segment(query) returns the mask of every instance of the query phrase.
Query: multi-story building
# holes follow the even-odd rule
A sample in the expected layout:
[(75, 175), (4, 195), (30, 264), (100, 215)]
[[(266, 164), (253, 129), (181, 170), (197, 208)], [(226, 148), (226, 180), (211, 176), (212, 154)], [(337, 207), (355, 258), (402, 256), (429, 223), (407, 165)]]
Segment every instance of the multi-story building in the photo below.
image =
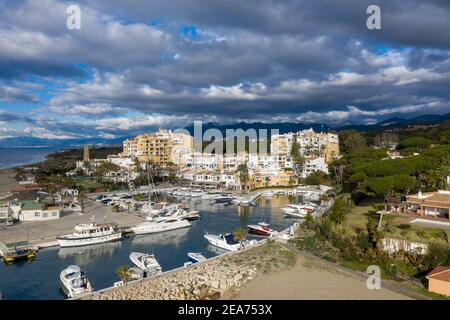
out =
[(273, 135), (271, 138), (271, 155), (289, 155), (291, 152), (293, 142), (295, 138), (299, 146), (300, 153), (305, 156), (320, 156), (324, 157), (327, 164), (339, 155), (339, 142), (338, 135), (333, 133), (316, 133), (311, 127), (311, 129), (300, 131), (296, 133), (289, 133), (277, 135)]
[(166, 165), (172, 162), (176, 159), (178, 154), (193, 149), (193, 137), (185, 133), (178, 133), (167, 130), (160, 129), (159, 132), (139, 135), (134, 138), (123, 141), (123, 155), (135, 158), (142, 162), (151, 162), (162, 165)]
[(326, 162), (324, 157), (306, 157), (304, 163), (301, 168), (300, 177), (303, 178), (307, 178), (310, 174), (314, 172), (321, 171), (326, 174), (329, 174), (328, 166)]

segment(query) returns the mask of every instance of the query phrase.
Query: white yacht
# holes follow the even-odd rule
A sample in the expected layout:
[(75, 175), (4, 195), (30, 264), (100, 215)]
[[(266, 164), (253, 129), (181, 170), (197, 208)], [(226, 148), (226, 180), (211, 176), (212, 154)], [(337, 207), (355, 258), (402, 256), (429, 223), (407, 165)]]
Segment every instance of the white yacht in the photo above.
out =
[(217, 235), (205, 233), (204, 237), (211, 245), (227, 250), (232, 251), (236, 251), (243, 247), (247, 246), (251, 244), (250, 241), (246, 240), (242, 241), (242, 243), (239, 243), (239, 241), (235, 240), (233, 234), (229, 233), (224, 235), (221, 234)]
[(195, 263), (200, 262), (208, 260), (207, 259), (202, 253), (196, 252), (188, 252), (187, 254), (191, 261)]
[(229, 194), (219, 194), (213, 197), (212, 196), (212, 200), (216, 203), (231, 203), (233, 201), (234, 197)]
[(192, 226), (191, 225), (190, 222), (182, 218), (178, 217), (172, 217), (158, 217), (151, 220), (146, 221), (135, 226), (130, 229), (137, 234), (148, 234), (161, 232), (178, 229)]
[(173, 193), (174, 196), (181, 197), (185, 197), (189, 196), (190, 192), (191, 191), (187, 188), (181, 188), (177, 190)]
[(65, 294), (68, 298), (72, 298), (80, 296), (89, 293), (93, 291), (93, 289), (87, 277), (81, 270), (79, 266), (75, 265), (71, 265), (65, 269), (60, 273), (60, 279), (62, 288)]
[(322, 197), (322, 192), (316, 191), (307, 191), (304, 195), (304, 200), (309, 201), (320, 201), (321, 195)]
[(150, 215), (153, 216), (158, 216), (162, 214), (166, 213), (169, 211), (168, 204), (169, 203), (163, 202), (159, 203), (155, 203), (151, 208), (150, 211)]
[(164, 217), (170, 217), (174, 218), (175, 217), (184, 219), (188, 221), (194, 221), (200, 219), (201, 217), (198, 210), (193, 210), (187, 211), (181, 208), (176, 208), (178, 209), (173, 209), (164, 215)]
[(218, 191), (208, 191), (203, 194), (201, 198), (206, 200), (210, 200), (218, 196), (221, 193)]
[(159, 263), (153, 254), (147, 254), (136, 252), (132, 252), (130, 255), (130, 259), (135, 265), (146, 273), (147, 277), (149, 277), (157, 275), (162, 273), (162, 269)]
[(60, 247), (71, 247), (82, 246), (101, 243), (119, 240), (123, 238), (121, 232), (116, 231), (116, 225), (110, 224), (101, 224), (97, 225), (96, 223), (92, 222), (88, 224), (80, 224), (76, 225), (74, 233), (57, 237)]
[(189, 195), (192, 198), (202, 198), (206, 193), (206, 192), (200, 189), (195, 189), (191, 191)]
[(300, 218), (304, 218), (309, 213), (314, 213), (318, 206), (312, 203), (308, 202), (304, 204), (290, 204), (286, 207), (281, 210), (287, 215), (296, 217)]

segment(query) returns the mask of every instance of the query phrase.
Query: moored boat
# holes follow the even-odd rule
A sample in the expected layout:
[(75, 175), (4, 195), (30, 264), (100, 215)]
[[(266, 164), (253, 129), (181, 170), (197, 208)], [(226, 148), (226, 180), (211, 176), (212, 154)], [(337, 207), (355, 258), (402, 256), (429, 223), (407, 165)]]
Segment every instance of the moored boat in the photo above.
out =
[(219, 235), (204, 233), (204, 237), (210, 244), (226, 250), (232, 251), (236, 251), (243, 247), (247, 246), (251, 243), (247, 240), (245, 240), (240, 243), (238, 240), (234, 239), (234, 238), (233, 234), (229, 233), (228, 233), (224, 235), (220, 234)]
[(68, 298), (72, 298), (80, 296), (89, 293), (93, 291), (93, 289), (86, 275), (81, 270), (79, 266), (75, 265), (71, 265), (62, 271), (60, 274), (61, 287)]
[(130, 255), (130, 259), (137, 267), (145, 272), (148, 277), (154, 276), (162, 273), (162, 269), (159, 263), (153, 254), (148, 254), (136, 252), (132, 252)]
[(122, 239), (122, 233), (116, 230), (117, 225), (113, 224), (101, 224), (97, 225), (96, 223), (92, 222), (88, 224), (80, 224), (76, 225), (74, 233), (66, 235), (58, 236), (57, 239), (60, 247), (71, 247), (82, 246), (101, 243), (120, 240)]
[(256, 225), (247, 225), (248, 229), (249, 229), (249, 233), (257, 235), (266, 236), (270, 236), (275, 233), (277, 232), (272, 229), (268, 227), (271, 226), (267, 223), (263, 222), (260, 222)]
[(221, 195), (217, 195), (211, 199), (214, 200), (215, 203), (230, 203), (232, 202), (234, 198), (229, 194), (219, 194)]
[(31, 261), (35, 259), (37, 255), (37, 251), (35, 248), (29, 247), (25, 247), (27, 248), (17, 248), (4, 253), (3, 258), (5, 264), (13, 264), (22, 261)]
[(162, 232), (172, 230), (189, 227), (191, 226), (190, 222), (182, 218), (178, 217), (174, 217), (168, 216), (170, 217), (158, 217), (154, 219), (141, 223), (130, 229), (137, 234), (148, 234)]
[(207, 260), (206, 256), (205, 258), (201, 253), (192, 252), (188, 252), (187, 254), (191, 261), (195, 263), (200, 262)]

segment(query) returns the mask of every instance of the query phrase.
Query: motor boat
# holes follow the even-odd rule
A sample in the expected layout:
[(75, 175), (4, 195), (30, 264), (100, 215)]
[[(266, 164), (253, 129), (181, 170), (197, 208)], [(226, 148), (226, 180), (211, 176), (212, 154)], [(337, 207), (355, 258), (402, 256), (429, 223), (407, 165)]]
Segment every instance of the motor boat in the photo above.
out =
[(275, 194), (275, 192), (271, 191), (266, 191), (262, 193), (263, 197), (268, 198), (270, 198), (274, 196)]
[(205, 257), (200, 253), (192, 252), (188, 252), (187, 254), (191, 261), (195, 263), (196, 263), (208, 260), (207, 259), (206, 257)]
[(236, 198), (234, 198), (231, 202), (234, 204), (241, 206), (256, 206), (256, 203), (251, 199), (244, 198), (240, 197)]
[(151, 220), (146, 221), (135, 226), (130, 229), (137, 234), (148, 234), (162, 232), (172, 230), (189, 227), (191, 226), (190, 222), (182, 218), (178, 217), (172, 217), (158, 217)]
[(192, 198), (200, 198), (205, 194), (207, 193), (200, 189), (195, 189), (191, 191), (189, 195)]
[(113, 224), (100, 224), (98, 225), (94, 222), (87, 224), (76, 224), (74, 233), (66, 235), (58, 236), (57, 240), (61, 248), (62, 247), (72, 247), (89, 245), (113, 241), (122, 240), (122, 233), (116, 230), (117, 225)]
[(187, 188), (182, 188), (180, 189), (179, 189), (173, 192), (173, 196), (182, 197), (186, 197), (190, 195), (190, 190)]
[(168, 204), (167, 202), (163, 202), (159, 203), (155, 203), (151, 208), (150, 211), (150, 215), (153, 216), (159, 216), (159, 215), (167, 213), (169, 211)]
[(184, 218), (185, 220), (190, 221), (195, 221), (200, 219), (201, 217), (198, 210), (189, 210), (191, 211), (187, 211), (186, 216)]
[(210, 200), (218, 196), (221, 193), (218, 191), (209, 191), (207, 192), (202, 195), (202, 199), (209, 200)]
[(188, 221), (194, 221), (200, 219), (201, 217), (198, 210), (193, 210), (187, 211), (181, 208), (176, 208), (178, 209), (173, 209), (164, 215), (163, 217), (170, 217), (174, 218), (175, 217), (184, 219)]
[(65, 294), (68, 298), (72, 298), (80, 296), (89, 293), (93, 291), (93, 289), (86, 275), (81, 270), (79, 266), (75, 265), (71, 265), (62, 271), (60, 275), (61, 286)]
[(247, 225), (250, 234), (252, 234), (264, 236), (270, 236), (277, 232), (272, 229), (268, 227), (271, 226), (267, 223), (264, 222), (260, 222), (256, 225)]
[(306, 216), (308, 212), (304, 207), (303, 209), (303, 205), (288, 204), (290, 205), (286, 206), (288, 207), (282, 208), (282, 210), (286, 215), (302, 218)]
[(308, 191), (303, 195), (304, 200), (309, 201), (320, 201), (321, 195), (322, 197), (322, 192), (314, 191)]
[(235, 240), (233, 234), (229, 233), (228, 233), (224, 235), (220, 234), (219, 235), (204, 233), (204, 237), (211, 245), (227, 250), (232, 251), (236, 251), (243, 247), (247, 246), (251, 243), (247, 240), (243, 240), (241, 244), (239, 241)]
[(219, 194), (212, 198), (212, 201), (213, 199), (215, 203), (228, 203), (232, 202), (234, 198), (229, 194)]
[(154, 276), (162, 273), (162, 269), (159, 263), (153, 254), (148, 254), (136, 252), (132, 252), (130, 255), (130, 259), (137, 267), (145, 272), (148, 278), (149, 277)]
[(162, 245), (166, 245), (168, 244), (178, 246), (182, 243), (186, 241), (187, 233), (188, 235), (189, 230), (187, 227), (182, 229), (177, 229), (158, 233), (137, 235), (132, 238), (131, 243), (134, 245), (143, 245), (147, 247), (151, 246)]

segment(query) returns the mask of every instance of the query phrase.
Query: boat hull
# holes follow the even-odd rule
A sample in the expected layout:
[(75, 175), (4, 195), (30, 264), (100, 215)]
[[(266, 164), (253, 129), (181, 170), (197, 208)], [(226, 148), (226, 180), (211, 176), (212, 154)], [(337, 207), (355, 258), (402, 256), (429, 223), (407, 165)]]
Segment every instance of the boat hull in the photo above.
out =
[(184, 221), (187, 223), (179, 223), (170, 225), (166, 225), (156, 226), (158, 227), (152, 226), (152, 227), (144, 225), (133, 227), (131, 229), (134, 233), (139, 235), (142, 234), (151, 234), (164, 232), (179, 229), (190, 227), (191, 225), (188, 221)]
[(249, 233), (255, 235), (265, 236), (269, 236), (273, 233), (272, 232), (271, 230), (266, 230), (259, 228), (257, 228), (250, 226), (248, 228)]
[(72, 247), (85, 246), (95, 244), (103, 243), (107, 242), (118, 241), (122, 239), (122, 235), (119, 231), (119, 233), (117, 233), (95, 237), (83, 238), (72, 238), (74, 239), (67, 238), (63, 238), (61, 237), (57, 238), (59, 244), (61, 248), (68, 247)]
[(236, 251), (240, 249), (241, 245), (239, 244), (235, 244), (231, 245), (227, 243), (218, 237), (219, 236), (206, 234), (204, 236), (207, 241), (212, 245), (217, 247), (223, 249), (230, 251)]

